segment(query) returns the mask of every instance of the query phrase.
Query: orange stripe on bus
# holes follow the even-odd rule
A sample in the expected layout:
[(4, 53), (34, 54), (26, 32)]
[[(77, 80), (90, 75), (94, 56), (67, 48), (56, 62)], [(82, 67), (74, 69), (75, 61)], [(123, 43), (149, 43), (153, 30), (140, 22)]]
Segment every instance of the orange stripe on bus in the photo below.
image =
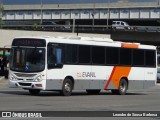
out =
[(121, 46), (123, 48), (138, 48), (139, 45), (137, 44), (132, 44), (126, 43), (122, 43)]
[(106, 84), (105, 89), (107, 89), (111, 81), (112, 81), (112, 82), (117, 90), (119, 87), (119, 83), (122, 77), (128, 77), (129, 73), (130, 73), (131, 67), (117, 66), (116, 65), (113, 69), (110, 77)]
[(116, 68), (117, 67), (114, 67), (110, 76), (109, 80), (108, 80), (106, 85), (105, 88), (106, 89), (107, 89), (112, 79), (113, 74), (114, 76), (114, 72)]

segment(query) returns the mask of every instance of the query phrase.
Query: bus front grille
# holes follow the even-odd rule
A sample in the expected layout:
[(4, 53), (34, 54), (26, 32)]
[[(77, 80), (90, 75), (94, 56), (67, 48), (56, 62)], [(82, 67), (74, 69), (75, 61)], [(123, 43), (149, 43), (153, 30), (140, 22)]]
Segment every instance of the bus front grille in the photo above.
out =
[(19, 85), (24, 86), (31, 86), (31, 83), (23, 83), (19, 82)]
[(38, 74), (26, 74), (16, 73), (14, 74), (18, 77), (33, 77), (37, 75)]

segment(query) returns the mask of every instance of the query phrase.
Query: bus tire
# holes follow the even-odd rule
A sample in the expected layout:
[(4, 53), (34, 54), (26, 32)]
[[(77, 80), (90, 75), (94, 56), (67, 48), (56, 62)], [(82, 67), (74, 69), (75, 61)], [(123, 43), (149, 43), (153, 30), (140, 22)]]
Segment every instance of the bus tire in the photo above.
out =
[(68, 79), (65, 79), (63, 83), (62, 90), (60, 92), (61, 95), (66, 96), (70, 96), (72, 92), (73, 86), (73, 84), (71, 80), (67, 78)]
[(40, 91), (41, 90), (35, 89), (29, 89), (29, 93), (32, 95), (39, 95)]
[(93, 95), (99, 94), (101, 90), (86, 90), (87, 93)]
[(127, 83), (126, 79), (121, 79), (120, 81), (118, 90), (112, 90), (112, 93), (118, 95), (125, 95), (127, 91), (128, 87), (128, 83)]
[(127, 91), (128, 87), (128, 84), (125, 78), (124, 80), (123, 77), (120, 81), (119, 85), (118, 94), (121, 95), (125, 95)]

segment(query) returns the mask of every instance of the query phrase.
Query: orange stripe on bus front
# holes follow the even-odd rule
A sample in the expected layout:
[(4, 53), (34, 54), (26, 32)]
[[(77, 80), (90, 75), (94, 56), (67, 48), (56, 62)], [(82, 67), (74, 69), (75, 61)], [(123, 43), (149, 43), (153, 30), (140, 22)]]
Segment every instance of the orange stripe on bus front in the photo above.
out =
[(112, 81), (112, 82), (117, 90), (119, 87), (119, 83), (122, 77), (128, 77), (129, 73), (130, 73), (131, 67), (117, 66), (116, 65), (113, 69), (110, 77), (106, 84), (105, 89), (107, 89), (111, 81)]
[(134, 44), (133, 42), (133, 44), (127, 43), (122, 43), (121, 46), (123, 48), (138, 48), (139, 45), (138, 44)]

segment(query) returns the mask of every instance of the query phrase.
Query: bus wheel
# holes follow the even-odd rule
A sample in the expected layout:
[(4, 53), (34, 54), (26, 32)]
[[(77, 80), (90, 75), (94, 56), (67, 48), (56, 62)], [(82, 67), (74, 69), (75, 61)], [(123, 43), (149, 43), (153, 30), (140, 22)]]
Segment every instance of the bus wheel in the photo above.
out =
[(121, 79), (121, 80), (119, 84), (119, 94), (121, 95), (125, 95), (126, 93), (128, 88), (128, 84), (126, 80), (125, 79)]
[(126, 94), (128, 88), (128, 84), (126, 80), (125, 79), (121, 79), (119, 85), (119, 89), (117, 90), (112, 90), (112, 92), (113, 94), (124, 95)]
[(87, 93), (92, 95), (99, 94), (101, 90), (86, 90)]
[(70, 96), (72, 92), (73, 86), (73, 84), (71, 80), (69, 79), (65, 79), (63, 83), (62, 90), (61, 92), (60, 90), (61, 95), (66, 96)]
[(38, 95), (40, 92), (40, 90), (36, 89), (29, 89), (29, 93), (32, 95)]

